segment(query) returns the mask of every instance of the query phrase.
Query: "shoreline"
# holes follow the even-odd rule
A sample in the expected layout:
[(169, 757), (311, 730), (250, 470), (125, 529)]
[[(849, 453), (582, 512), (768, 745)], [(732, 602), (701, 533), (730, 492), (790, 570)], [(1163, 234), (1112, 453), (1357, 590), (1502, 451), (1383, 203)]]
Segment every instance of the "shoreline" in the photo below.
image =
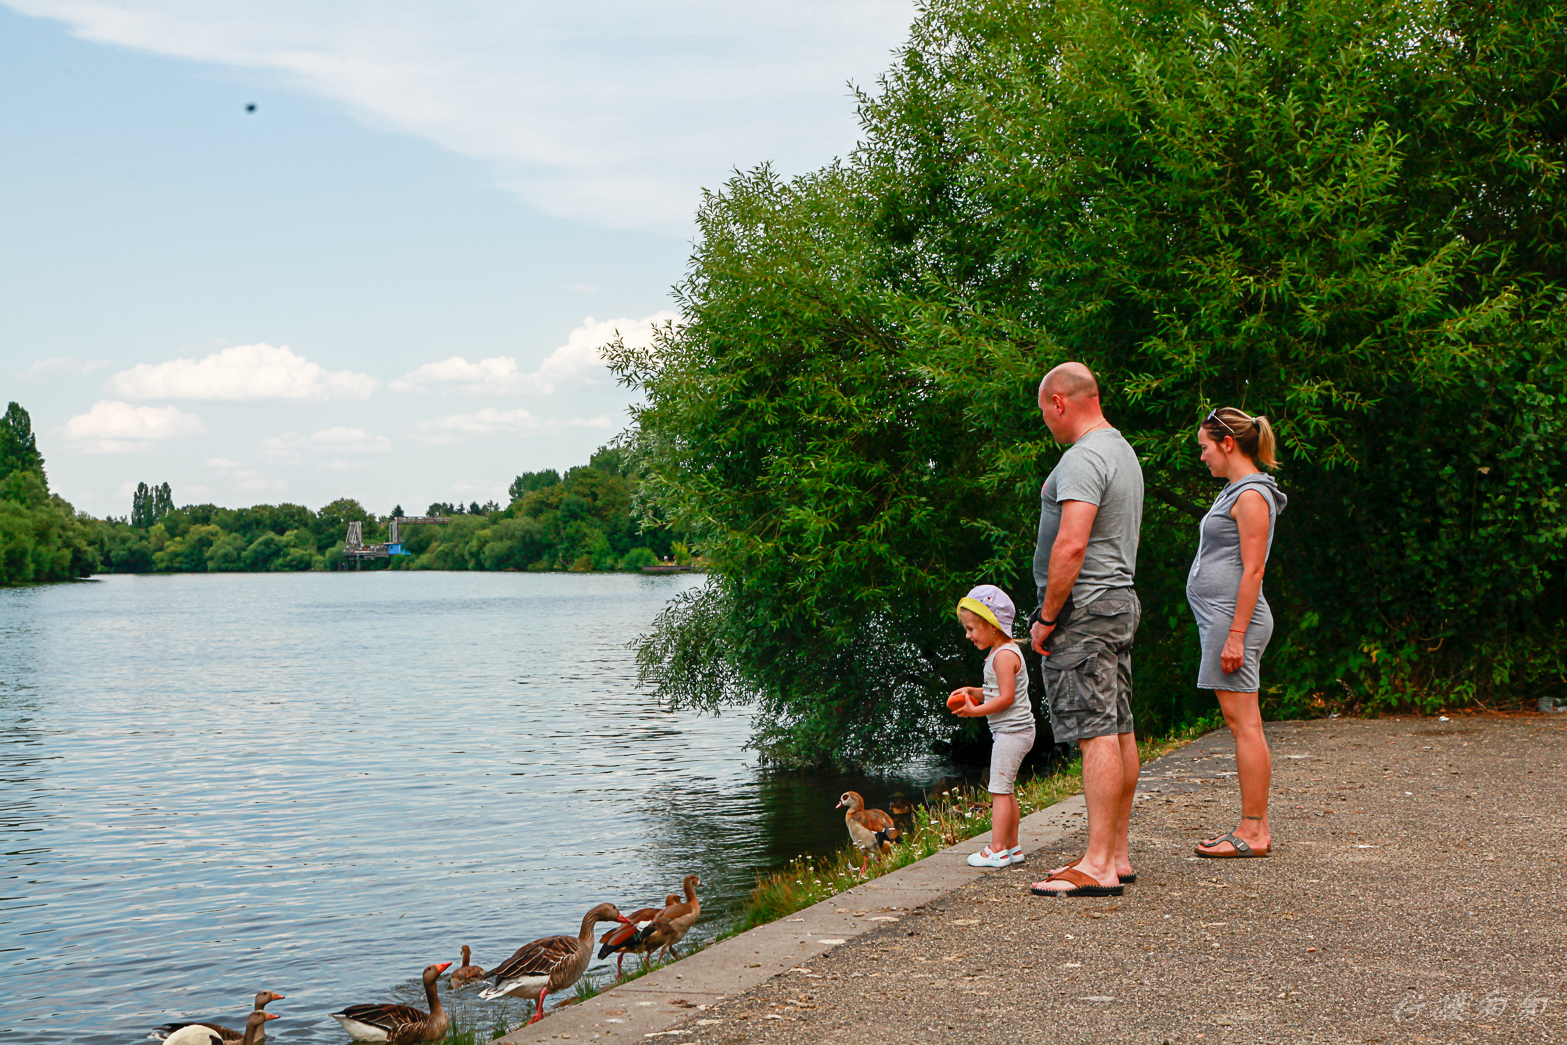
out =
[[(730, 936), (721, 936), (685, 958), (659, 966), (645, 975), (606, 986), (590, 998), (552, 1009), (538, 1023), (514, 1029), (493, 1041), (492, 1045), (606, 1037), (643, 1040), (667, 1034), (673, 1024), (782, 974), (794, 972), (807, 978), (815, 976), (805, 964), (861, 936), (885, 927), (945, 897), (991, 871), (967, 866), (967, 856), (982, 847), (990, 832), (988, 816), (977, 832), (951, 845), (822, 900)], [(1086, 803), (1080, 791), (1020, 818), (1019, 841), (1030, 854), (1075, 833), (1086, 823)], [(1145, 770), (1214, 731), (1149, 741), (1153, 754), (1144, 764)], [(1139, 790), (1140, 801), (1152, 796)]]

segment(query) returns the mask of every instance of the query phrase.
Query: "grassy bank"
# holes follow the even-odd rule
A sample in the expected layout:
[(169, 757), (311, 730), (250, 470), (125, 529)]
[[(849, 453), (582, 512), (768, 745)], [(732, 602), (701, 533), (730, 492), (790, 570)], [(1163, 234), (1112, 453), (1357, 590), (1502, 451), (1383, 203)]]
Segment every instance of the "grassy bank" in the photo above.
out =
[[(859, 873), (863, 855), (849, 845), (827, 856), (798, 858), (782, 870), (757, 876), (757, 887), (733, 924), (716, 938), (725, 939), (809, 907), (868, 880), (909, 865), (960, 842), (991, 831), (988, 793), (981, 789), (955, 789), (931, 796), (926, 805), (915, 809), (915, 828), (891, 853), (871, 862), (865, 877)], [(1016, 792), (1023, 817), (1081, 792), (1081, 760), (1074, 760), (1050, 772), (1019, 781)], [(1178, 748), (1222, 724), (1216, 719), (1205, 719), (1169, 737), (1139, 742), (1142, 761), (1146, 762)]]

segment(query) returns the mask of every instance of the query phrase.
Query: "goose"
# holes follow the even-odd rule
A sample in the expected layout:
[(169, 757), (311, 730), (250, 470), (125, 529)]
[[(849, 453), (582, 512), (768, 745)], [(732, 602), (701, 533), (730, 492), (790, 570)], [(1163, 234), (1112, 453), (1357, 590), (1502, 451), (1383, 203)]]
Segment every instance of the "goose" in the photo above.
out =
[(443, 1008), (436, 983), (438, 977), (452, 962), (428, 965), (423, 971), (422, 979), (429, 1008), (428, 1013), (410, 1006), (391, 1004), (363, 1004), (347, 1006), (343, 1010), (330, 1014), (355, 1041), (402, 1043), (434, 1041), (446, 1037), (449, 1029), (449, 1020)]
[[(626, 924), (618, 925), (605, 933), (601, 939), (602, 946), (597, 954), (600, 959), (606, 958), (609, 954), (618, 952), (617, 967), (617, 980), (623, 977), (623, 960), (626, 953), (641, 954), (645, 971), (648, 965), (648, 953), (651, 948), (646, 940), (636, 940), (637, 933), (645, 928), (664, 910), (659, 908), (644, 908), (633, 913)], [(677, 893), (666, 896), (665, 909), (679, 904), (682, 898)]]
[(853, 844), (866, 853), (860, 873), (863, 877), (867, 872), (869, 859), (873, 852), (878, 854), (901, 836), (889, 815), (880, 809), (866, 809), (861, 795), (856, 792), (849, 791), (842, 794), (836, 808), (846, 808), (845, 821)]
[(694, 887), (701, 884), (698, 875), (687, 875), (683, 881), (685, 901), (666, 908), (658, 914), (646, 928), (639, 930), (635, 939), (649, 950), (660, 948), (679, 957), (674, 948), (699, 917), (701, 908)]
[[(223, 1045), (224, 1040), (217, 1031), (205, 1024), (187, 1024), (175, 1030), (163, 1039), (169, 1045)], [(277, 1014), (272, 1014), (264, 1011), (258, 1006), (248, 1017), (245, 1030), (238, 1040), (244, 1045), (256, 1045), (262, 1038), (266, 1021), (279, 1018)]]
[(544, 1000), (547, 993), (572, 987), (583, 974), (592, 956), (593, 930), (596, 923), (603, 921), (629, 922), (612, 903), (601, 903), (583, 917), (578, 938), (562, 935), (542, 938), (524, 945), (491, 972), (495, 983), (480, 993), (480, 999), (491, 1000), (507, 996), (537, 993), (535, 1011), (528, 1024), (532, 1024), (542, 1018)]
[(485, 978), (485, 972), (481, 967), (471, 964), (471, 952), (468, 945), (461, 946), (462, 964), (452, 972), (449, 981), (449, 990), (459, 990)]
[[(187, 1027), (198, 1026), (214, 1032), (225, 1045), (232, 1045), (243, 1040), (246, 1032), (232, 1029), (226, 1026), (208, 1022), (170, 1022), (153, 1029), (147, 1037), (152, 1040), (167, 1040), (176, 1032)], [(253, 1011), (258, 1012), (264, 1010), (266, 1005), (273, 1001), (284, 1000), (284, 996), (269, 990), (261, 990), (254, 996)], [(261, 1021), (253, 1042), (259, 1043), (265, 1040), (265, 1021)], [(247, 1020), (246, 1031), (250, 1027)]]
[(915, 810), (914, 806), (908, 797), (900, 792), (890, 797), (889, 802), (891, 818), (901, 835), (913, 834), (915, 823)]

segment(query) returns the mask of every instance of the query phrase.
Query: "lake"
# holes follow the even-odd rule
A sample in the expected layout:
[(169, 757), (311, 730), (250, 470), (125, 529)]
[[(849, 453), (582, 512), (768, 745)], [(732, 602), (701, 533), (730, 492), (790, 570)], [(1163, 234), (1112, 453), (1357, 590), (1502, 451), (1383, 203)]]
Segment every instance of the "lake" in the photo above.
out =
[[(426, 964), (458, 959), (462, 943), (488, 968), (537, 936), (576, 932), (583, 912), (606, 899), (627, 910), (660, 903), (688, 872), (703, 877), (704, 920), (688, 939), (710, 936), (765, 871), (802, 852), (826, 852), (847, 840), (836, 795), (852, 786), (876, 805), (941, 773), (933, 762), (887, 778), (767, 773), (744, 747), (752, 726), (746, 710), (715, 717), (663, 711), (636, 684), (632, 642), (676, 593), (704, 582), (699, 575), (360, 572), (356, 573), (111, 576), (81, 583), (0, 590), (0, 964), (0, 1036), (8, 1042), (130, 1042), (171, 1018), (203, 1018), (240, 1026), (258, 988), (285, 994), (268, 1037), (294, 1042), (345, 1042), (329, 1012), (356, 1002), (423, 1001), (417, 978)], [(467, 991), (448, 999), (449, 1011), (489, 1026), (496, 1008)]]

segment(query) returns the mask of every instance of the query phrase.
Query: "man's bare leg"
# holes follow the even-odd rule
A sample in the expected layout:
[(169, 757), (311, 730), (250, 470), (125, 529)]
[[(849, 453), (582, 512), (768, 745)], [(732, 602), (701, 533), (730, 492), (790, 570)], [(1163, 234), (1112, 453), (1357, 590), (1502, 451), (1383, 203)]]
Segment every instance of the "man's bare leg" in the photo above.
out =
[[(1124, 848), (1125, 823), (1120, 815), (1125, 789), (1126, 764), (1119, 735), (1080, 739), (1079, 744), (1083, 762), (1083, 775), (1089, 834), (1087, 852), (1075, 865), (1076, 869), (1106, 886), (1118, 885), (1116, 831), (1122, 832)], [(1075, 887), (1069, 882), (1060, 881), (1052, 883), (1037, 882), (1035, 888), (1051, 891), (1069, 891)]]
[[(1114, 861), (1118, 877), (1124, 879), (1134, 873), (1129, 856), (1129, 823), (1140, 774), (1140, 756), (1134, 732), (1117, 735), (1122, 763), (1123, 784), (1116, 818)], [(1048, 874), (1054, 876), (1074, 864), (1066, 864), (1052, 869)], [(1086, 762), (1085, 758), (1085, 787), (1086, 783)]]

